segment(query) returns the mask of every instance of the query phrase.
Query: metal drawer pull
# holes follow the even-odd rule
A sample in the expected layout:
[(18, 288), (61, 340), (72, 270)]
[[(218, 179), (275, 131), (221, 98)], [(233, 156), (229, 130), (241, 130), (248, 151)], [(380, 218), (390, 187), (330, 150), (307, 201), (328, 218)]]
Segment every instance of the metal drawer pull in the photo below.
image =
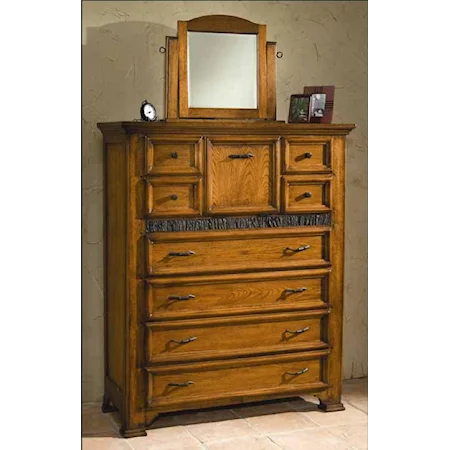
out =
[(179, 344), (186, 344), (194, 341), (197, 340), (197, 337), (194, 336), (194, 337), (187, 338), (182, 340), (177, 340), (171, 339), (170, 342), (173, 342)]
[(308, 152), (304, 154), (305, 158), (311, 158), (312, 157), (312, 153)]
[(305, 373), (308, 372), (309, 368), (305, 368), (297, 372), (291, 372), (287, 371), (286, 374), (291, 375), (300, 375)]
[(195, 295), (191, 294), (189, 294), (185, 296), (169, 296), (168, 299), (171, 300), (176, 300), (183, 301), (195, 298)]
[(173, 200), (177, 200), (178, 198), (179, 197), (175, 194), (174, 194), (169, 197)]
[(171, 156), (173, 159), (177, 159), (178, 158), (178, 154), (177, 152), (173, 152), (172, 154), (171, 152)]
[(193, 251), (187, 251), (185, 252), (169, 252), (169, 256), (186, 256), (195, 255), (195, 252)]
[(188, 382), (180, 383), (169, 383), (168, 386), (183, 387), (190, 386), (188, 385), (192, 385), (195, 383), (192, 381), (186, 381)]
[(305, 192), (304, 195), (304, 197), (309, 198), (313, 197), (312, 196), (312, 193), (310, 192)]
[(310, 245), (304, 245), (294, 249), (289, 247), (284, 250), (289, 250), (293, 252), (300, 252), (306, 250), (310, 248)]
[(247, 154), (233, 154), (229, 155), (229, 158), (234, 159), (246, 159), (254, 157), (254, 155), (250, 153), (245, 153)]
[(302, 287), (300, 288), (287, 288), (284, 290), (285, 292), (294, 293), (300, 293), (308, 290), (307, 289), (306, 287)]
[(294, 331), (286, 329), (285, 332), (287, 333), (296, 334), (300, 334), (305, 332), (309, 330), (309, 327), (305, 327), (305, 328), (297, 330), (294, 330)]

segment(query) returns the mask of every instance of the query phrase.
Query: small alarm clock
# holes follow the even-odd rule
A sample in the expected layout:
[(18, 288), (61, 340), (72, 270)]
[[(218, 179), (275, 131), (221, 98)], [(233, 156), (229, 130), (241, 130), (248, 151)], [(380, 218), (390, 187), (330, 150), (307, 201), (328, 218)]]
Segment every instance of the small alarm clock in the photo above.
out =
[(142, 103), (140, 110), (140, 113), (142, 120), (147, 121), (157, 121), (158, 119), (155, 108), (152, 104), (147, 102), (145, 99)]

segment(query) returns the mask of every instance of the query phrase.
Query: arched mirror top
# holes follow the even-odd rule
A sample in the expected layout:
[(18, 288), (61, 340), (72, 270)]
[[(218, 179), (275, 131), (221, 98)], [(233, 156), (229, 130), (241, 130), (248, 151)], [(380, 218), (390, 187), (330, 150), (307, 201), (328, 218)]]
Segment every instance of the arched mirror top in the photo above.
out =
[[(168, 78), (169, 82), (167, 99), (169, 112), (177, 110), (177, 118), (186, 119), (196, 118), (233, 119), (269, 119), (274, 115), (275, 81), (275, 65), (273, 61), (275, 54), (275, 43), (266, 43), (266, 25), (254, 23), (242, 18), (223, 15), (201, 16), (188, 21), (178, 21), (178, 36), (176, 44), (172, 42), (172, 54), (168, 56)], [(174, 83), (178, 85), (177, 94), (177, 108), (174, 107), (175, 95)], [(177, 76), (172, 72), (177, 70)]]

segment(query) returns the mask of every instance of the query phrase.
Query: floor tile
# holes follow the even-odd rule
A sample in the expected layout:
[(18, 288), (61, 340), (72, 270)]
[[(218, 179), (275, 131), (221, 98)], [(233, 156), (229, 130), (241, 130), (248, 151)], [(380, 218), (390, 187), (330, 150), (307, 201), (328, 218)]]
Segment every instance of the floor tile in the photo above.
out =
[(256, 417), (251, 417), (246, 419), (250, 424), (254, 428), (264, 435), (268, 435), (274, 433), (279, 433), (302, 429), (316, 428), (318, 425), (310, 420), (305, 414), (296, 412), (286, 412), (277, 414), (267, 415)]
[(318, 428), (310, 430), (301, 430), (288, 433), (271, 435), (270, 439), (278, 445), (284, 450), (354, 450), (345, 440), (337, 436), (328, 433), (325, 428)]
[(344, 402), (345, 409), (344, 411), (330, 412), (325, 412), (321, 410), (304, 412), (307, 417), (319, 425), (323, 427), (342, 425), (355, 423), (362, 422), (367, 422), (369, 416), (365, 413)]
[(183, 426), (175, 426), (173, 427), (163, 428), (151, 430), (147, 430), (147, 436), (127, 439), (133, 450), (199, 450), (203, 448), (199, 441), (192, 436)]
[(119, 436), (119, 433), (116, 427), (115, 428), (109, 417), (109, 414), (99, 413), (87, 413), (83, 411), (82, 414), (82, 435), (85, 436), (113, 436), (111, 437)]
[(96, 403), (86, 403), (82, 405), (82, 410), (83, 414), (86, 413), (101, 413), (101, 406), (102, 404), (98, 402), (94, 402)]
[(209, 450), (278, 450), (281, 448), (275, 444), (267, 438), (262, 436), (257, 437), (247, 437), (241, 438), (222, 441), (215, 441), (207, 444), (206, 449)]
[(368, 394), (368, 378), (363, 378), (361, 379), (357, 379), (347, 380), (343, 382), (342, 395), (344, 398), (347, 397), (351, 398), (352, 397), (363, 397), (367, 398)]
[(361, 410), (367, 414), (368, 412), (368, 403), (367, 398), (355, 398), (357, 399), (353, 399), (347, 400), (347, 403), (356, 408), (360, 410)]
[(264, 403), (254, 404), (248, 406), (244, 405), (233, 407), (233, 411), (240, 417), (244, 418), (255, 417), (280, 413), (285, 412), (293, 412), (295, 411), (294, 407), (287, 402), (272, 402), (268, 403)]
[(82, 438), (82, 450), (132, 450), (132, 448), (126, 440), (122, 438), (97, 438), (90, 437), (86, 438)]
[(367, 423), (361, 423), (357, 424), (352, 424), (326, 428), (326, 431), (334, 435), (339, 437), (347, 442), (351, 446), (356, 448), (360, 450), (366, 450), (368, 447), (367, 439), (368, 439), (367, 427)]
[(191, 425), (186, 426), (187, 430), (195, 436), (202, 442), (206, 442), (225, 439), (229, 439), (234, 437), (256, 436), (260, 434), (254, 429), (243, 419), (237, 419), (233, 420), (229, 420), (220, 422)]

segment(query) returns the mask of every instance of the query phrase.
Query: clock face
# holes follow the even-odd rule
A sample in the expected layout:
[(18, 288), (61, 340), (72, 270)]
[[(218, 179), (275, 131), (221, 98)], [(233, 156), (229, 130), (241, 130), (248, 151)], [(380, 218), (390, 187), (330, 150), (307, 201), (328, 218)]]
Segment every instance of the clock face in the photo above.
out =
[(143, 108), (143, 112), (146, 118), (148, 118), (148, 120), (152, 121), (156, 119), (156, 111), (153, 105), (146, 103)]

